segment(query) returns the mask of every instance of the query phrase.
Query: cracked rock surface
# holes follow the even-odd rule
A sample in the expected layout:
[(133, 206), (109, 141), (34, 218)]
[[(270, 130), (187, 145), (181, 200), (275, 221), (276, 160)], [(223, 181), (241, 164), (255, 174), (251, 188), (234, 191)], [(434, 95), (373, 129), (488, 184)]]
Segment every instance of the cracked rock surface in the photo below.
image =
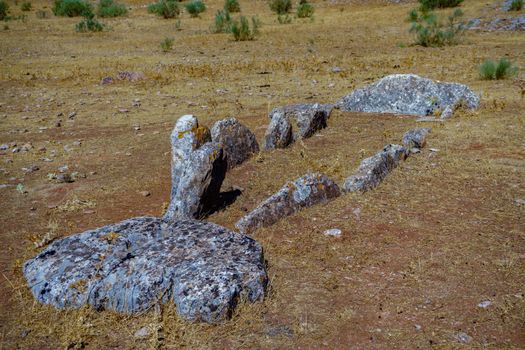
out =
[(228, 230), (215, 224), (192, 220), (169, 221), (153, 217), (138, 217), (78, 234), (53, 242), (39, 254), (25, 263), (23, 270), (33, 295), (40, 302), (62, 308), (90, 305), (97, 309), (107, 309), (127, 313), (135, 313), (147, 310), (157, 304), (171, 302), (175, 304), (179, 314), (186, 319), (194, 321), (217, 322), (229, 317), (238, 300), (256, 301), (263, 298), (267, 281), (261, 246), (251, 238)]

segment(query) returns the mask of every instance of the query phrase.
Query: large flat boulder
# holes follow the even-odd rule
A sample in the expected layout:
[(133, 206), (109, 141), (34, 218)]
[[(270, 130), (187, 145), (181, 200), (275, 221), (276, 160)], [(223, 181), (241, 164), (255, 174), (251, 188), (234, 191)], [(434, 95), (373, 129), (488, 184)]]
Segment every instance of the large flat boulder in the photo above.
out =
[(476, 109), (479, 105), (480, 98), (468, 87), (462, 84), (435, 81), (412, 74), (397, 74), (387, 76), (372, 84), (356, 90), (343, 98), (337, 104), (341, 110), (374, 113), (389, 113), (415, 115), (421, 116), (440, 115), (446, 111), (446, 116), (460, 105), (468, 109)]
[(169, 221), (152, 217), (139, 217), (67, 237), (51, 244), (35, 257), (25, 263), (23, 271), (33, 295), (39, 302), (61, 308), (77, 308), (87, 304), (97, 309), (106, 309), (127, 313), (139, 313), (161, 303), (175, 303), (178, 312), (183, 318), (193, 321), (217, 322), (228, 317), (239, 300), (255, 301), (263, 298), (267, 281), (261, 245), (245, 235), (235, 233), (215, 224), (191, 220)]
[(255, 136), (247, 127), (242, 124), (235, 118), (228, 118), (216, 122), (211, 129), (211, 133), (212, 141), (221, 144), (227, 157), (228, 169), (230, 169), (240, 164), (250, 157), (250, 156), (259, 152), (259, 146)]
[(248, 233), (252, 232), (258, 228), (272, 225), (284, 217), (295, 213), (303, 208), (326, 202), (341, 195), (341, 191), (335, 183), (325, 175), (317, 173), (312, 174), (308, 174), (286, 184), (277, 192), (257, 206), (254, 210), (242, 218), (236, 223), (236, 227), (243, 233)]

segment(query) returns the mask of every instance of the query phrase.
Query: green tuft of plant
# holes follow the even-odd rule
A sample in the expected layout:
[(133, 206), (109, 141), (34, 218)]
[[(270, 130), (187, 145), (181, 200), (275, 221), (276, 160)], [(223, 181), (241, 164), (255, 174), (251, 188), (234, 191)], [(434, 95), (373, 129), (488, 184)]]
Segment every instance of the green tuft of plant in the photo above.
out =
[(126, 15), (129, 12), (125, 4), (118, 3), (113, 0), (100, 0), (97, 13), (99, 17), (105, 18), (112, 17), (117, 17)]
[(419, 0), (421, 10), (433, 10), (437, 8), (451, 8), (459, 6), (464, 0)]
[(27, 1), (26, 1), (22, 3), (20, 7), (22, 11), (27, 12), (27, 11), (31, 11), (32, 7), (32, 6), (31, 2)]
[(257, 17), (252, 17), (252, 27), (250, 28), (249, 22), (247, 18), (241, 15), (239, 21), (234, 21), (231, 26), (231, 31), (234, 37), (234, 41), (243, 41), (254, 40), (256, 35), (259, 33), (260, 22)]
[(171, 51), (173, 47), (174, 39), (172, 38), (165, 38), (160, 44), (162, 51), (166, 53), (167, 52)]
[(91, 13), (92, 14), (86, 14), (84, 20), (78, 23), (77, 23), (75, 27), (77, 32), (99, 32), (103, 30), (104, 29), (104, 25), (97, 20), (95, 19), (95, 15)]
[(230, 13), (235, 13), (240, 12), (240, 5), (238, 0), (225, 0), (224, 7), (224, 11), (226, 11)]
[(148, 12), (153, 13), (166, 19), (179, 17), (180, 10), (176, 0), (158, 0), (158, 2), (148, 6)]
[(5, 0), (0, 0), (0, 20), (4, 20), (7, 16), (7, 14), (9, 10), (9, 6)]
[(36, 17), (40, 19), (45, 19), (49, 18), (49, 15), (47, 11), (43, 10), (37, 10), (36, 13)]
[(85, 17), (92, 14), (92, 8), (91, 4), (86, 1), (82, 0), (55, 0), (54, 5), (52, 11), (57, 16), (63, 16), (72, 17), (83, 16)]
[(314, 12), (314, 6), (309, 3), (303, 0), (301, 0), (301, 2), (298, 8), (297, 9), (297, 17), (300, 18), (310, 18), (313, 16)]
[(292, 18), (287, 14), (285, 15), (278, 15), (277, 19), (280, 24), (290, 24), (292, 22)]
[(415, 33), (416, 36), (415, 43), (424, 47), (441, 47), (447, 45), (453, 45), (457, 43), (459, 38), (464, 32), (466, 28), (465, 24), (457, 21), (463, 16), (463, 12), (459, 9), (456, 9), (447, 19), (445, 23), (434, 12), (414, 9), (409, 12), (408, 20), (411, 24), (410, 33)]
[(482, 63), (479, 68), (479, 72), (481, 79), (488, 80), (499, 80), (508, 78), (512, 76), (518, 72), (518, 68), (513, 65), (512, 62), (504, 58), (501, 58), (498, 63), (492, 60), (487, 60)]
[(513, 0), (509, 8), (509, 11), (520, 11), (523, 7), (523, 0)]
[(218, 10), (215, 16), (214, 23), (212, 27), (210, 28), (213, 33), (227, 33), (231, 31), (232, 23), (232, 19), (229, 12), (225, 10)]
[(204, 12), (206, 10), (206, 6), (204, 2), (201, 0), (192, 0), (185, 5), (185, 7), (187, 11), (190, 15), (192, 17), (198, 17), (200, 13)]
[(279, 15), (283, 15), (289, 13), (292, 7), (292, 5), (291, 0), (271, 0), (270, 4), (270, 8), (271, 10)]

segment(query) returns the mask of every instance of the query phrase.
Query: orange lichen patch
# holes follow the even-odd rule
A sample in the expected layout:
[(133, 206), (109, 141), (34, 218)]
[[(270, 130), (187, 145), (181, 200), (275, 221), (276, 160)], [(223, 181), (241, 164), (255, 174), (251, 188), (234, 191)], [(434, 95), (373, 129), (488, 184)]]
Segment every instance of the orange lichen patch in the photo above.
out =
[(87, 284), (87, 280), (85, 279), (81, 279), (77, 281), (70, 284), (69, 287), (71, 289), (75, 289), (81, 292), (83, 292), (86, 290)]
[(108, 243), (113, 243), (113, 241), (114, 241), (120, 237), (121, 236), (117, 233), (112, 231), (100, 237), (102, 239), (108, 241)]

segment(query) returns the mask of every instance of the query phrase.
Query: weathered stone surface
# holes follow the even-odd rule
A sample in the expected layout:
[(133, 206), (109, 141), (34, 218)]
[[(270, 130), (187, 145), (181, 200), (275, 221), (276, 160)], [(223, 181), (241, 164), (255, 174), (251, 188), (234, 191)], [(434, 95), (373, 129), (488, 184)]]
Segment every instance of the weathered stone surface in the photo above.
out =
[(425, 116), (440, 114), (448, 107), (454, 109), (459, 105), (469, 109), (476, 109), (479, 104), (479, 97), (465, 85), (457, 83), (438, 82), (411, 74), (397, 74), (387, 76), (372, 84), (356, 90), (339, 101), (338, 106), (344, 111), (354, 111), (376, 113), (392, 113)]
[(216, 142), (211, 142), (211, 136), (208, 129), (199, 125), (196, 117), (189, 115), (185, 115), (178, 120), (171, 135), (172, 153), (172, 187), (170, 204), (164, 218), (167, 219), (198, 218), (205, 214), (219, 198), (220, 188), (225, 176), (227, 168), (227, 159), (221, 145)]
[(312, 206), (319, 203), (323, 203), (337, 197), (341, 194), (339, 187), (330, 179), (325, 175), (317, 173), (308, 174), (286, 184), (276, 193), (261, 203), (251, 212), (237, 222), (236, 226), (241, 232), (246, 233), (252, 232), (258, 228), (272, 225), (283, 217), (293, 214), (303, 208)]
[(417, 148), (419, 149), (424, 147), (426, 144), (426, 138), (432, 129), (428, 128), (416, 128), (408, 131), (404, 134), (402, 141), (403, 145), (408, 149)]
[(290, 145), (293, 141), (292, 125), (289, 118), (283, 110), (275, 110), (270, 113), (271, 115), (271, 121), (265, 134), (265, 144), (264, 146), (266, 150), (274, 149), (279, 148), (285, 148)]
[(365, 191), (370, 190), (378, 186), (385, 177), (398, 165), (400, 160), (404, 160), (407, 156), (407, 152), (405, 148), (399, 145), (388, 144), (382, 151), (371, 157), (364, 159), (361, 163), (356, 173), (345, 180), (344, 189), (346, 192)]
[(25, 263), (23, 270), (32, 293), (39, 302), (53, 305), (58, 308), (77, 308), (87, 304), (97, 309), (107, 309), (128, 313), (142, 312), (160, 303), (173, 302), (182, 317), (194, 321), (217, 322), (227, 317), (240, 299), (252, 302), (263, 298), (267, 281), (261, 246), (254, 240), (244, 235), (232, 232), (215, 224), (192, 220), (170, 221), (152, 217), (138, 217), (71, 236), (52, 243), (38, 255)]
[(223, 149), (226, 155), (228, 164), (228, 170), (240, 164), (250, 157), (251, 155), (259, 152), (259, 147), (255, 135), (244, 125), (238, 122), (236, 118), (228, 118), (215, 123), (211, 130), (212, 141), (222, 144)]

